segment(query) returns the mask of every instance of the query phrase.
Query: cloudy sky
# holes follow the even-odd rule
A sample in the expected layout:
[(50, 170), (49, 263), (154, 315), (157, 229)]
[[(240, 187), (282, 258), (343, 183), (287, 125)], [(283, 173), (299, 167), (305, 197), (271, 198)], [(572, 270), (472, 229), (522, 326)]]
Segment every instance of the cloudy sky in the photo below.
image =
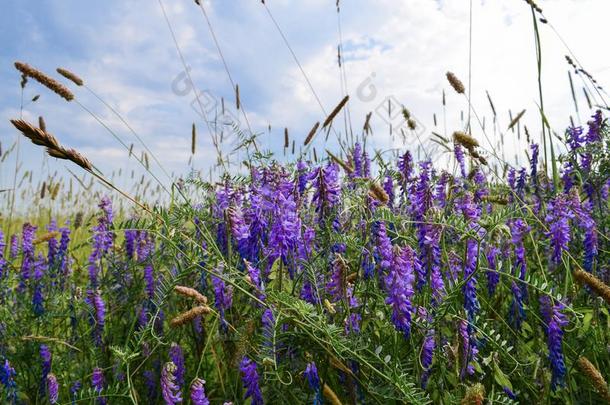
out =
[[(460, 115), (468, 113), (467, 100), (448, 89), (445, 73), (453, 70), (468, 86), (469, 48), (469, 2), (465, 0), (341, 0), (341, 14), (336, 13), (335, 0), (266, 0), (266, 7), (257, 0), (202, 0), (234, 83), (238, 83), (245, 117), (235, 109), (234, 91), (201, 9), (191, 0), (106, 0), (98, 3), (73, 0), (4, 0), (0, 23), (0, 90), (0, 142), (6, 151), (17, 137), (8, 120), (20, 115), (19, 76), (12, 63), (19, 59), (52, 74), (59, 65), (80, 74), (86, 85), (124, 117), (168, 170), (186, 174), (189, 170), (191, 124), (197, 123), (199, 138), (192, 166), (204, 171), (213, 163), (215, 154), (208, 127), (200, 115), (195, 89), (211, 121), (225, 99), (225, 111), (242, 131), (260, 133), (259, 143), (282, 160), (284, 127), (299, 146), (310, 128), (338, 103), (346, 93), (350, 95), (349, 111), (354, 135), (359, 136), (367, 113), (372, 111), (373, 136), (367, 141), (370, 147), (382, 150), (405, 147), (397, 133), (402, 124), (400, 117), (387, 118), (387, 102), (405, 105), (418, 122), (417, 136), (426, 139), (432, 131), (449, 134), (463, 127)], [(506, 132), (510, 113), (528, 110), (522, 120), (536, 137), (540, 130), (533, 24), (530, 9), (523, 0), (472, 0), (472, 105), (492, 138), (495, 133), (486, 91), (492, 96), (498, 116), (495, 132)], [(550, 24), (541, 25), (544, 103), (550, 124), (560, 134), (569, 123), (569, 116), (584, 124), (590, 114), (583, 92), (583, 79), (574, 75), (579, 115), (571, 98), (565, 55), (571, 53), (603, 85), (610, 83), (610, 57), (603, 46), (610, 3), (606, 0), (538, 0)], [(25, 88), (23, 117), (33, 120), (44, 115), (48, 129), (64, 143), (84, 153), (103, 171), (134, 169), (138, 164), (86, 109), (95, 114), (127, 144), (138, 143), (117, 117), (84, 88), (74, 88), (79, 103), (67, 103), (32, 82)], [(22, 143), (21, 154), (25, 167), (33, 169), (35, 175), (64, 170), (67, 164), (50, 159), (42, 166), (40, 149)], [(516, 134), (506, 134), (505, 157), (513, 163), (515, 153), (522, 155), (525, 143), (517, 141)], [(162, 11), (163, 4), (193, 82), (190, 84)], [(12, 156), (0, 166), (3, 189), (13, 178)], [(318, 151), (326, 147), (337, 148), (332, 131), (327, 145), (323, 133), (314, 143)], [(271, 17), (276, 20), (306, 75), (300, 70)], [(233, 150), (236, 138), (226, 135), (220, 147), (226, 152)], [(344, 71), (336, 64), (341, 27)], [(335, 130), (341, 134), (347, 125), (343, 115), (335, 123)], [(483, 141), (482, 128), (473, 124), (473, 134)], [(448, 97), (445, 111), (441, 103), (443, 89)], [(36, 103), (27, 103), (36, 93), (42, 95)], [(419, 142), (407, 139), (407, 147), (415, 148)], [(218, 124), (229, 134), (226, 118)]]

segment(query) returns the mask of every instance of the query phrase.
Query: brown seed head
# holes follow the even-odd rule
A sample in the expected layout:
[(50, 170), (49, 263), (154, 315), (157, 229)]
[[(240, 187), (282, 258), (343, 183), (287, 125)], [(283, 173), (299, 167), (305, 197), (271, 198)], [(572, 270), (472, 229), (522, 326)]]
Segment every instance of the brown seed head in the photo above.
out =
[(327, 117), (323, 124), (323, 128), (326, 128), (333, 120), (338, 114), (348, 101), (349, 99), (349, 95), (348, 95), (346, 96), (345, 96)]
[(587, 358), (583, 356), (577, 360), (577, 365), (583, 374), (587, 377), (590, 382), (596, 389), (600, 395), (604, 398), (607, 403), (610, 403), (610, 394), (607, 383), (602, 375), (599, 371)]
[(170, 325), (175, 328), (183, 325), (192, 320), (198, 316), (210, 313), (211, 311), (209, 307), (201, 305), (203, 306), (198, 306), (191, 309), (181, 314), (174, 318), (170, 321)]
[(448, 81), (455, 91), (459, 94), (464, 94), (465, 92), (465, 88), (463, 84), (457, 77), (454, 73), (450, 72), (447, 72), (446, 76)]
[(38, 70), (32, 67), (27, 64), (20, 62), (15, 62), (16, 69), (20, 71), (24, 77), (30, 77), (68, 101), (74, 100), (74, 95), (67, 88), (57, 81)]
[(385, 190), (377, 183), (372, 183), (369, 190), (369, 195), (377, 200), (383, 204), (387, 204), (389, 200), (389, 197)]
[(460, 131), (457, 131), (453, 133), (453, 137), (454, 141), (455, 142), (461, 145), (470, 151), (472, 149), (479, 146), (479, 144), (477, 140), (470, 135)]
[(82, 79), (80, 77), (66, 69), (62, 68), (57, 68), (56, 71), (61, 75), (67, 79), (71, 81), (78, 86), (82, 86), (84, 83)]
[(318, 121), (312, 128), (308, 134), (304, 142), (304, 146), (306, 146), (310, 143), (317, 131), (320, 124)]
[(207, 298), (196, 290), (192, 288), (184, 286), (175, 286), (174, 291), (179, 294), (186, 297), (191, 298), (203, 304), (207, 304), (208, 301)]
[(610, 287), (593, 275), (587, 272), (580, 269), (576, 269), (573, 274), (576, 280), (583, 284), (587, 285), (596, 293), (606, 301), (606, 303), (610, 304)]

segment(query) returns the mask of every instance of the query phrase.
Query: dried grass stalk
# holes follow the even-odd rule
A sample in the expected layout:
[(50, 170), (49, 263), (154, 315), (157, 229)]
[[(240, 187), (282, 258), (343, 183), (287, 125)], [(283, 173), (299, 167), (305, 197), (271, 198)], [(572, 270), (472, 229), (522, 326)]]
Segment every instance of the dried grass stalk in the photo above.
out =
[(51, 134), (36, 127), (23, 120), (11, 120), (11, 123), (26, 137), (31, 140), (34, 144), (46, 147), (46, 151), (50, 156), (71, 161), (85, 169), (91, 171), (93, 167), (91, 163), (83, 156), (73, 149), (67, 149), (60, 145), (56, 138)]
[(465, 92), (465, 88), (463, 84), (457, 77), (454, 73), (451, 72), (447, 72), (446, 75), (448, 81), (455, 91), (459, 94), (464, 94)]
[(342, 405), (342, 403), (338, 397), (332, 389), (326, 384), (324, 384), (323, 390), (323, 394), (330, 404), (335, 405)]
[[(196, 150), (196, 127), (194, 122), (192, 125), (192, 138), (191, 151), (193, 155), (195, 154)], [(130, 149), (130, 155), (131, 153), (131, 147)], [(133, 148), (133, 143), (132, 146)]]
[(70, 91), (70, 90), (54, 79), (27, 64), (20, 62), (15, 62), (16, 69), (20, 71), (24, 77), (30, 77), (68, 101), (74, 100), (74, 95)]
[(40, 236), (33, 241), (33, 244), (36, 245), (43, 243), (55, 238), (59, 235), (59, 231), (52, 231)]
[(192, 288), (184, 286), (175, 286), (174, 291), (179, 294), (186, 297), (191, 298), (203, 304), (207, 304), (208, 301), (207, 298), (196, 290)]
[(453, 137), (454, 141), (455, 142), (461, 145), (470, 151), (476, 147), (480, 146), (479, 145), (478, 141), (470, 135), (463, 132), (457, 131), (453, 133)]
[(610, 393), (608, 389), (608, 386), (606, 381), (599, 371), (587, 358), (583, 356), (577, 360), (577, 365), (583, 374), (588, 378), (591, 383), (596, 389), (600, 395), (607, 402), (605, 403), (610, 403)]
[(509, 125), (507, 130), (511, 130), (520, 120), (523, 116), (525, 114), (526, 110), (524, 109), (513, 118)]
[(170, 321), (170, 325), (175, 328), (182, 326), (191, 321), (198, 316), (210, 313), (211, 311), (209, 307), (201, 305), (203, 306), (198, 306), (191, 309), (181, 314), (174, 318)]
[(377, 200), (383, 204), (387, 204), (389, 200), (389, 197), (385, 190), (377, 183), (372, 183), (369, 190), (369, 195)]
[(67, 79), (71, 81), (78, 86), (82, 86), (84, 83), (82, 79), (80, 77), (68, 70), (63, 68), (57, 68), (56, 71), (61, 75)]
[(306, 146), (310, 143), (317, 131), (320, 124), (318, 121), (312, 128), (308, 134), (304, 142), (304, 146)]
[(340, 102), (333, 110), (329, 115), (324, 122), (322, 127), (325, 128), (329, 125), (349, 100), (349, 95), (346, 95)]
[(610, 304), (610, 287), (593, 275), (587, 272), (580, 269), (577, 269), (573, 274), (576, 280), (583, 284), (587, 285), (596, 293), (604, 299), (606, 303)]

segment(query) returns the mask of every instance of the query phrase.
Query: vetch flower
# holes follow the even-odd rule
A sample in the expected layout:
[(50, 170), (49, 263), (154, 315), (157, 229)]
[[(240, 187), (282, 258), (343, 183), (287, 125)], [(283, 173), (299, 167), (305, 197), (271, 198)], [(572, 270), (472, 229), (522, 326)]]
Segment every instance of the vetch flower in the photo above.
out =
[(55, 375), (51, 373), (46, 378), (47, 391), (48, 397), (50, 404), (56, 404), (58, 400), (59, 385), (57, 379)]
[(551, 259), (553, 264), (557, 265), (561, 263), (562, 252), (568, 249), (568, 246), (571, 239), (571, 232), (569, 220), (575, 217), (572, 210), (570, 202), (564, 193), (554, 199), (550, 200), (547, 206), (547, 214), (545, 220), (549, 228), (547, 235), (550, 239), (551, 249)]
[(423, 370), (421, 378), (421, 384), (423, 389), (426, 389), (428, 381), (433, 360), (433, 356), (435, 347), (435, 333), (434, 329), (430, 329), (426, 332), (423, 344), (421, 349), (420, 360)]
[(13, 405), (17, 403), (17, 385), (15, 379), (16, 373), (14, 369), (11, 365), (8, 359), (5, 359), (4, 362), (0, 368), (0, 382), (4, 387), (5, 397), (8, 403), (13, 404)]
[(97, 401), (99, 405), (106, 405), (106, 398), (100, 395), (105, 386), (103, 371), (100, 367), (95, 367), (92, 374), (91, 381), (93, 389), (98, 393)]
[(92, 332), (93, 338), (96, 345), (101, 346), (106, 314), (105, 304), (99, 292), (88, 290), (87, 295), (85, 302), (89, 305), (91, 309), (91, 313), (90, 322), (93, 327)]
[(173, 405), (182, 402), (182, 398), (180, 390), (180, 386), (176, 383), (176, 379), (175, 375), (177, 367), (173, 362), (167, 362), (163, 368), (161, 374), (161, 380), (162, 396), (164, 400), (166, 405)]
[(182, 348), (176, 343), (172, 343), (170, 347), (169, 354), (170, 359), (176, 367), (174, 374), (176, 379), (176, 383), (180, 386), (184, 385), (185, 365), (184, 356)]
[(251, 398), (251, 405), (261, 405), (264, 403), (259, 385), (259, 377), (256, 363), (246, 356), (242, 360), (240, 364), (240, 369), (242, 376), (243, 387), (247, 390), (243, 399)]
[(314, 391), (314, 398), (313, 405), (322, 405), (321, 389), (320, 380), (315, 362), (308, 363), (304, 372), (304, 376), (306, 379), (311, 390)]
[(413, 288), (413, 284), (415, 280), (414, 271), (415, 262), (417, 259), (414, 252), (408, 245), (401, 249), (397, 247), (390, 269), (384, 281), (387, 297), (385, 302), (392, 307), (392, 312), (391, 319), (396, 329), (402, 332), (406, 339), (410, 336), (411, 326), (411, 317), (413, 310), (411, 299), (414, 293)]
[(205, 380), (198, 378), (196, 378), (191, 385), (190, 394), (190, 398), (193, 405), (209, 405), (210, 403), (205, 393)]
[(552, 373), (551, 386), (554, 391), (565, 384), (566, 367), (563, 354), (562, 343), (564, 334), (563, 329), (569, 322), (566, 315), (562, 311), (565, 306), (560, 302), (554, 303), (550, 297), (546, 295), (541, 295), (540, 300), (541, 313), (545, 324), (545, 328), (547, 339), (547, 344), (549, 352), (549, 360), (551, 364)]

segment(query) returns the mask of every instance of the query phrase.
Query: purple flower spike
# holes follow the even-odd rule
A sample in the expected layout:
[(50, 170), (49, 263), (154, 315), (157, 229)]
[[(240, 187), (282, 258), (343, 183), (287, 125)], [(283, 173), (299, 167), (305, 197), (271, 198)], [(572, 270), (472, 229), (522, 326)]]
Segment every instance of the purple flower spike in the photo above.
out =
[(314, 392), (314, 405), (322, 404), (320, 380), (315, 362), (310, 362), (312, 363), (308, 363), (304, 372), (304, 376), (308, 382), (309, 386)]
[(180, 386), (182, 386), (184, 382), (185, 368), (185, 364), (183, 351), (181, 347), (176, 343), (172, 343), (169, 351), (169, 355), (171, 360), (176, 366), (176, 370), (174, 374), (176, 378), (176, 383)]
[(182, 398), (180, 390), (180, 386), (176, 383), (176, 379), (175, 375), (177, 367), (173, 362), (169, 362), (165, 364), (162, 370), (161, 379), (162, 395), (166, 405), (173, 405), (182, 402)]
[(391, 318), (394, 325), (397, 330), (403, 333), (406, 339), (409, 337), (411, 329), (411, 317), (413, 310), (410, 298), (414, 295), (413, 284), (415, 280), (414, 270), (416, 258), (412, 249), (408, 245), (401, 250), (397, 249), (389, 272), (385, 279), (385, 286), (387, 293), (386, 303), (392, 307), (392, 314)]
[(432, 365), (435, 346), (435, 333), (434, 329), (430, 329), (426, 334), (421, 351), (420, 360), (424, 371), (423, 372), (421, 378), (421, 384), (423, 389), (425, 389), (427, 385), (430, 374), (430, 370)]
[(541, 315), (546, 324), (545, 328), (547, 339), (547, 344), (549, 351), (549, 359), (551, 364), (552, 372), (551, 387), (554, 390), (565, 385), (566, 366), (564, 360), (562, 345), (563, 335), (563, 328), (569, 324), (567, 316), (561, 312), (566, 307), (560, 302), (554, 304), (549, 296), (543, 294), (540, 298)]
[(244, 399), (251, 398), (251, 405), (261, 405), (264, 403), (259, 385), (259, 376), (257, 371), (257, 367), (256, 363), (249, 358), (244, 356), (240, 364), (240, 370), (242, 374), (242, 379), (243, 385), (246, 390), (245, 394)]
[(58, 400), (58, 396), (59, 386), (57, 379), (55, 375), (51, 373), (46, 378), (47, 391), (48, 397), (50, 404), (56, 404)]
[(193, 405), (209, 405), (210, 403), (205, 393), (205, 380), (197, 378), (192, 382), (190, 396)]
[(99, 405), (106, 405), (106, 398), (99, 395), (102, 391), (105, 385), (103, 371), (100, 367), (96, 367), (93, 371), (91, 379), (93, 389), (98, 393), (97, 401)]

